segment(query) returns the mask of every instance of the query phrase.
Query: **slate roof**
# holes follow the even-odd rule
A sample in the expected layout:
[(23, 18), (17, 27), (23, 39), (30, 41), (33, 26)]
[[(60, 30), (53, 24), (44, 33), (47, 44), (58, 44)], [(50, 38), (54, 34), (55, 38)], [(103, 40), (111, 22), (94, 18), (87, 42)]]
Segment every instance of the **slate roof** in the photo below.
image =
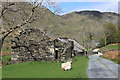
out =
[(73, 41), (74, 43), (74, 50), (78, 52), (83, 52), (84, 49), (85, 51), (85, 48), (78, 43), (75, 39), (71, 39), (63, 38), (58, 38), (59, 41), (64, 42)]

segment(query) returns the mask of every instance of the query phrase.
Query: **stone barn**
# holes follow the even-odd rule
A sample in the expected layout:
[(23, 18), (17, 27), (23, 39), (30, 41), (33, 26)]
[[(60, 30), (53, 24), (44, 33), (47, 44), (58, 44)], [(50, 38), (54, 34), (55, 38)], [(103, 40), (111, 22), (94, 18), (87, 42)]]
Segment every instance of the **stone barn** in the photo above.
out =
[(84, 47), (81, 46), (75, 39), (63, 38), (58, 38), (50, 42), (51, 43), (50, 46), (50, 52), (54, 54), (56, 56), (54, 56), (56, 60), (61, 60), (61, 61), (70, 59), (75, 56), (79, 55), (83, 55), (87, 54), (87, 53)]
[(87, 53), (87, 52), (84, 47), (79, 44), (75, 39), (68, 39), (69, 41), (73, 41), (74, 45), (74, 56), (79, 55), (86, 55)]
[(74, 45), (73, 41), (70, 41), (66, 38), (57, 38), (59, 39), (55, 39), (54, 42), (53, 40), (54, 44), (55, 58), (56, 59), (60, 59), (61, 61), (71, 59), (72, 58), (72, 54), (74, 54), (74, 50), (72, 49), (74, 49)]
[[(18, 56), (16, 60), (18, 61), (16, 62), (21, 62), (35, 60), (35, 61), (42, 60), (49, 60), (51, 59), (47, 57), (51, 54), (48, 53), (48, 40), (49, 42), (52, 38), (46, 34), (42, 31), (38, 29), (25, 29), (25, 30), (19, 33), (19, 35), (18, 35), (13, 39), (11, 40), (12, 56), (16, 55)], [(13, 57), (13, 61), (14, 59), (16, 57)]]
[(43, 60), (48, 61), (61, 61), (68, 60), (75, 56), (84, 52), (85, 50), (75, 39), (61, 38), (54, 39), (52, 38), (41, 30), (37, 29), (25, 29), (25, 30), (19, 33), (19, 35), (18, 35), (13, 39), (11, 41), (12, 54), (12, 58), (11, 59), (13, 63), (19, 62), (32, 61), (39, 61)]

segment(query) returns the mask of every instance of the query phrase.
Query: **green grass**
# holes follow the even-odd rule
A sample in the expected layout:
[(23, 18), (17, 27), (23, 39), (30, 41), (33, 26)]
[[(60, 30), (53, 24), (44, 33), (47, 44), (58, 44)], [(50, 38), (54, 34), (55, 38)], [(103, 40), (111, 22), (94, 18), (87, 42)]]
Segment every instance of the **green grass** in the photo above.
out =
[(101, 52), (105, 50), (109, 51), (110, 50), (114, 50), (112, 49), (116, 50), (120, 49), (120, 45), (109, 45), (102, 47), (100, 50)]
[(43, 61), (39, 62), (30, 62), (15, 64), (4, 66), (3, 67), (3, 78), (85, 78), (89, 77), (87, 75), (88, 61), (90, 60), (86, 57), (75, 57), (77, 58), (73, 59), (72, 69), (73, 67), (73, 69), (69, 71), (62, 71), (61, 68), (61, 63), (53, 62), (47, 62)]
[(2, 52), (11, 52), (11, 50), (2, 50)]
[(7, 64), (9, 61), (11, 57), (11, 55), (6, 55), (8, 56), (3, 56), (2, 58), (3, 64)]
[(108, 49), (120, 49), (120, 45), (110, 45), (105, 47)]
[(0, 67), (0, 80), (2, 79), (2, 69)]
[[(109, 45), (105, 46), (101, 48), (100, 47), (100, 52), (113, 50), (118, 50), (119, 49), (120, 51), (120, 45)], [(101, 56), (101, 57), (109, 60), (118, 64), (120, 64), (120, 62), (118, 60), (112, 59), (105, 57)]]

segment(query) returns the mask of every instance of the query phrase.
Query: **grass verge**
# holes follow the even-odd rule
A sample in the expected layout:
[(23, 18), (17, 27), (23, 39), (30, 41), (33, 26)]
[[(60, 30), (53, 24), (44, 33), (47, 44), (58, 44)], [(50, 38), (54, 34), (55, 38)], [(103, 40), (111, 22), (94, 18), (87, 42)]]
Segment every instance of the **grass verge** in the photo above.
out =
[(119, 61), (115, 59), (111, 59), (106, 57), (100, 56), (101, 57), (105, 59), (109, 60), (115, 63), (120, 64), (120, 62)]
[(120, 50), (120, 45), (109, 45), (105, 46), (101, 48), (100, 47), (100, 52), (113, 50)]

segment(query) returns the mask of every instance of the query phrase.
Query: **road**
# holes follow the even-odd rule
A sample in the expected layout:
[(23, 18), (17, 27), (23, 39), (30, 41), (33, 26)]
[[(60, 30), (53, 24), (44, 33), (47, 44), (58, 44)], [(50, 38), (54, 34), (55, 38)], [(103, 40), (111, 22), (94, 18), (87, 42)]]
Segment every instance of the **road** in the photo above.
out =
[[(96, 54), (95, 55), (89, 56), (90, 60), (89, 62), (88, 73), (88, 77), (91, 78), (118, 78), (119, 75), (120, 76), (120, 75), (120, 74), (117, 73), (120, 73), (120, 69), (120, 65), (117, 64), (108, 60), (104, 59), (100, 57)], [(119, 76), (119, 80), (120, 78)]]

